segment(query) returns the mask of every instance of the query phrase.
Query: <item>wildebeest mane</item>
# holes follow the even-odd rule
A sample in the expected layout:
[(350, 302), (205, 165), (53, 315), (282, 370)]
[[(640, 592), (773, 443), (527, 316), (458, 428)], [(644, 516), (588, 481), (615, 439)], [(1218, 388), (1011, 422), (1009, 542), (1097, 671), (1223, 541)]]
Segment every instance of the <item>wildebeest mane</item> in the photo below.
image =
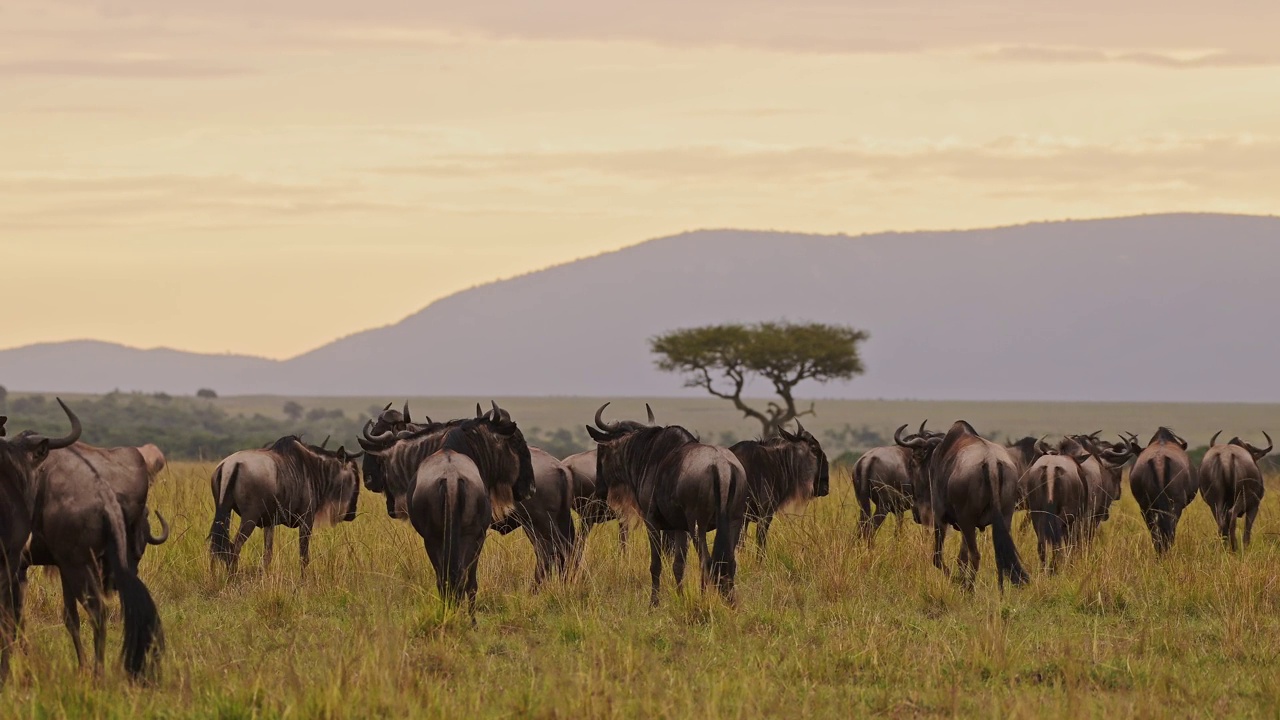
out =
[(673, 425), (662, 427), (643, 426), (639, 429), (625, 433), (601, 446), (602, 450), (597, 456), (598, 494), (618, 482), (625, 482), (636, 488), (647, 487), (652, 483), (652, 478), (663, 459), (682, 446), (698, 442), (695, 435), (682, 426)]
[(819, 492), (820, 474), (825, 463), (825, 453), (821, 453), (816, 461), (811, 457), (803, 444), (779, 436), (766, 441), (744, 441), (733, 445), (730, 449), (741, 461), (746, 471), (747, 483), (751, 491), (749, 502), (758, 511), (771, 511), (792, 500), (800, 499), (805, 482), (813, 480), (813, 492)]
[(294, 500), (290, 496), (304, 484), (309, 485), (318, 504), (343, 500), (344, 489), (338, 479), (346, 461), (339, 459), (336, 454), (303, 443), (300, 437), (295, 435), (286, 435), (273, 443), (267, 450), (276, 460), (277, 472), (283, 500)]

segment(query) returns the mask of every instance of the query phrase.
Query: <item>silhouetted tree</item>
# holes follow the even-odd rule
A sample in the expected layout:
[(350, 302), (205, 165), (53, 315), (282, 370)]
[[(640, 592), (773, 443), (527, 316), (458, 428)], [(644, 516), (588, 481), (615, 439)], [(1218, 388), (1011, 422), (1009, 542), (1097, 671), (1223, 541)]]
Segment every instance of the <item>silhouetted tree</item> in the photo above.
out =
[[(772, 437), (781, 426), (799, 416), (814, 414), (813, 406), (800, 412), (795, 405), (794, 388), (806, 379), (822, 383), (851, 378), (865, 371), (859, 355), (859, 344), (869, 338), (868, 333), (845, 326), (812, 323), (764, 322), (756, 324), (726, 324), (672, 331), (651, 339), (651, 350), (658, 355), (657, 366), (664, 371), (684, 373), (686, 387), (701, 387), (714, 396), (731, 401), (744, 415), (762, 423), (762, 437)], [(749, 381), (757, 376), (771, 384), (780, 402), (769, 402), (763, 411), (748, 405), (742, 395)]]
[(203, 399), (216, 399), (218, 396), (214, 390), (209, 388), (202, 388), (197, 391), (196, 396)]
[(292, 421), (297, 422), (303, 417), (304, 411), (304, 407), (296, 401), (292, 400), (285, 402), (282, 409), (285, 415)]

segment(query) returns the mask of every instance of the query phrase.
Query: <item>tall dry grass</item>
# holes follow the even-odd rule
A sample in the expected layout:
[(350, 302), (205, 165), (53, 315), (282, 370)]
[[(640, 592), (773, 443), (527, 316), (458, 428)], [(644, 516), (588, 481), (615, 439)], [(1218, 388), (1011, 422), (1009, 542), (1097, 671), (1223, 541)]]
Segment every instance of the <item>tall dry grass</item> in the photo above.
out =
[[(56, 580), (39, 574), (32, 582), (26, 628), (29, 650), (18, 655), (11, 683), (0, 696), (3, 717), (207, 717), (211, 718), (330, 717), (820, 717), (954, 715), (1065, 717), (1104, 715), (1140, 716), (1277, 715), (1280, 707), (1280, 595), (1277, 578), (1279, 518), (1274, 493), (1267, 498), (1251, 550), (1231, 556), (1218, 544), (1207, 508), (1198, 499), (1184, 517), (1174, 552), (1157, 560), (1128, 491), (1095, 546), (1078, 549), (1056, 577), (1037, 572), (1027, 588), (998, 594), (989, 537), (983, 535), (983, 564), (976, 593), (963, 592), (929, 564), (930, 535), (908, 520), (899, 530), (891, 518), (870, 549), (856, 539), (856, 508), (847, 476), (833, 478), (833, 495), (773, 524), (769, 557), (760, 560), (750, 540), (741, 555), (737, 609), (699, 592), (694, 572), (685, 596), (677, 597), (666, 574), (661, 608), (648, 608), (647, 546), (640, 535), (621, 553), (615, 528), (607, 525), (592, 535), (581, 577), (530, 591), (534, 557), (522, 534), (489, 538), (482, 561), (478, 627), (461, 615), (442, 611), (422, 544), (408, 525), (387, 519), (380, 496), (364, 494), (359, 519), (318, 533), (308, 576), (299, 575), (295, 532), (278, 531), (275, 567), (260, 573), (261, 535), (250, 542), (238, 578), (210, 572), (205, 538), (212, 515), (207, 466), (180, 463), (163, 474), (151, 504), (173, 518), (173, 539), (149, 551), (141, 571), (161, 606), (168, 644), (161, 682), (154, 688), (131, 687), (116, 664), (101, 681), (77, 672), (62, 624)], [(1022, 530), (1016, 535), (1025, 561), (1035, 567), (1034, 538)], [(119, 613), (113, 612), (111, 653), (120, 647)], [(951, 564), (957, 550), (954, 537), (946, 550)]]

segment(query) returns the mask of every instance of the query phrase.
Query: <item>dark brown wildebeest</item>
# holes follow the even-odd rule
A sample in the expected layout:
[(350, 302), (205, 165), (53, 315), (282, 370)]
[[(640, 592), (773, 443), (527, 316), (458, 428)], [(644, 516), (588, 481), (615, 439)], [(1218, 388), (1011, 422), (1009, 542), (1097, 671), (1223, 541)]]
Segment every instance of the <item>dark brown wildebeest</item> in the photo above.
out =
[(12, 440), (5, 439), (6, 417), (0, 415), (0, 687), (4, 684), (9, 674), (10, 659), (23, 607), (23, 554), (31, 536), (37, 490), (35, 472), (53, 450), (68, 446), (77, 441), (81, 430), (78, 418), (58, 399), (72, 426), (72, 432), (66, 437), (54, 440), (25, 430)]
[(917, 433), (904, 437), (902, 433), (908, 425), (901, 425), (894, 433), (895, 445), (873, 448), (862, 455), (854, 466), (852, 477), (855, 495), (860, 508), (860, 527), (866, 542), (871, 543), (877, 531), (889, 514), (897, 515), (897, 530), (901, 529), (904, 514), (913, 508), (914, 485), (924, 481), (924, 468), (936, 443), (930, 444), (928, 439), (935, 438), (940, 442), (942, 435), (925, 430), (926, 420)]
[(1201, 495), (1212, 511), (1222, 539), (1233, 551), (1237, 551), (1236, 525), (1238, 518), (1245, 517), (1243, 537), (1244, 546), (1248, 547), (1251, 541), (1251, 532), (1265, 491), (1262, 472), (1256, 463), (1273, 450), (1274, 445), (1269, 435), (1263, 432), (1269, 444), (1264, 450), (1234, 436), (1229, 443), (1220, 446), (1215, 443), (1221, 430), (1213, 436), (1200, 465), (1199, 478)]
[[(37, 488), (32, 523), (31, 546), (58, 568), (63, 592), (64, 611), (63, 618), (82, 668), (85, 662), (77, 605), (82, 603), (89, 614), (94, 643), (94, 672), (100, 674), (104, 665), (106, 641), (106, 620), (105, 593), (113, 587), (120, 594), (124, 617), (123, 665), (133, 679), (148, 679), (153, 675), (163, 644), (163, 633), (155, 604), (147, 588), (130, 565), (128, 528), (117, 494), (104, 478), (91, 473), (42, 473), (37, 470)], [(79, 433), (79, 422), (74, 422), (75, 435)], [(22, 569), (24, 583), (27, 568)]]
[(490, 497), (476, 464), (468, 455), (445, 449), (430, 455), (420, 463), (404, 503), (406, 513), (415, 529), (423, 539), (426, 551), (436, 573), (438, 590), (445, 604), (460, 603), (466, 597), (473, 625), (475, 621), (475, 604), (478, 587), (477, 573), (480, 555), (492, 520)]
[[(477, 418), (444, 423), (404, 424), (399, 432), (374, 433), (375, 423), (366, 424), (361, 446), (366, 450), (365, 470), (366, 488), (385, 494), (389, 516), (406, 520), (409, 507), (404, 503), (412, 487), (416, 465), (441, 449), (451, 449), (470, 457), (481, 469), (481, 477), (491, 492), (492, 528), (504, 535), (522, 527), (536, 552), (535, 585), (540, 585), (553, 570), (563, 574), (569, 570), (575, 547), (575, 533), (572, 515), (573, 491), (571, 474), (557, 459), (539, 449), (529, 448), (511, 415), (495, 405), (489, 413), (477, 412)], [(396, 427), (383, 412), (383, 427)], [(525, 485), (525, 473), (533, 480)]]
[(1131, 447), (1138, 456), (1130, 473), (1130, 487), (1150, 532), (1156, 552), (1161, 555), (1171, 548), (1175, 539), (1176, 528), (1183, 510), (1194, 500), (1198, 490), (1196, 470), (1186, 451), (1187, 442), (1166, 427), (1160, 427), (1145, 448), (1139, 448), (1135, 440), (1130, 440)]
[[(305, 571), (309, 563), (310, 538), (317, 524), (334, 524), (355, 519), (360, 487), (358, 459), (363, 453), (348, 454), (343, 447), (331, 451), (303, 443), (299, 437), (290, 435), (278, 439), (270, 448), (240, 451), (229, 456), (219, 463), (211, 479), (211, 491), (215, 507), (215, 514), (210, 533), (211, 570), (220, 559), (233, 574), (237, 569), (240, 552), (255, 528), (262, 528), (264, 539), (263, 569), (268, 569), (272, 560), (274, 527), (280, 525), (298, 529), (301, 567)], [(230, 536), (230, 522), (233, 511), (241, 517), (234, 545)]]
[[(734, 602), (734, 585), (737, 565), (736, 550), (745, 515), (747, 491), (745, 471), (735, 455), (724, 448), (699, 443), (691, 433), (681, 426), (650, 427), (633, 421), (606, 423), (601, 416), (607, 402), (595, 415), (596, 427), (588, 426), (587, 431), (598, 444), (597, 498), (607, 502), (615, 513), (637, 515), (644, 520), (650, 541), (651, 603), (657, 606), (663, 551), (673, 554), (673, 572), (678, 588), (682, 586), (683, 570), (690, 534), (700, 557), (702, 584), (713, 582), (726, 601)], [(708, 550), (705, 535), (715, 529), (714, 547)]]
[(1043, 567), (1051, 573), (1057, 570), (1064, 545), (1075, 540), (1089, 510), (1089, 489), (1081, 466), (1094, 458), (1079, 443), (1070, 438), (1064, 438), (1056, 449), (1040, 441), (1036, 450), (1039, 456), (1022, 477), (1020, 483), (1025, 490), (1026, 508), (1037, 537), (1038, 552)]
[[(161, 533), (158, 537), (151, 534), (149, 523), (148, 499), (152, 476), (143, 453), (136, 447), (99, 448), (79, 441), (68, 447), (53, 451), (37, 473), (39, 483), (47, 476), (64, 475), (71, 485), (79, 483), (91, 484), (96, 478), (106, 482), (113, 490), (123, 514), (128, 541), (127, 555), (130, 568), (136, 572), (140, 561), (148, 545), (161, 545), (168, 539), (170, 530), (168, 524), (160, 513), (155, 512), (161, 525)], [(33, 542), (29, 554), (29, 564), (39, 566), (55, 565), (54, 559), (41, 543)]]
[(1027, 472), (1040, 456), (1039, 446), (1040, 440), (1034, 437), (1027, 436), (1015, 441), (1006, 442), (1005, 446), (1013, 460), (1017, 464), (1020, 476)]
[[(580, 527), (577, 538), (579, 547), (583, 546), (589, 533), (595, 525), (619, 518), (605, 503), (595, 498), (597, 471), (597, 450), (593, 449), (588, 451), (567, 456), (560, 463), (570, 471), (573, 482), (574, 509), (580, 517)], [(625, 551), (628, 537), (628, 527), (626, 522), (619, 522), (620, 547)]]
[[(979, 529), (991, 527), (998, 574), (998, 583), (1002, 589), (1006, 577), (1016, 586), (1028, 580), (1010, 532), (1010, 523), (1018, 490), (1017, 465), (1005, 446), (983, 439), (966, 421), (957, 421), (937, 444), (927, 468), (928, 482), (915, 484), (915, 515), (934, 527), (935, 537), (933, 564), (946, 572), (942, 554), (947, 528), (954, 527), (962, 533), (964, 541), (958, 560), (961, 584), (972, 589), (980, 561), (976, 534)], [(916, 445), (925, 445), (936, 441), (921, 439)]]
[(766, 441), (742, 441), (729, 448), (742, 465), (746, 473), (748, 492), (744, 525), (753, 521), (757, 523), (757, 547), (762, 555), (765, 551), (769, 527), (776, 513), (790, 505), (801, 505), (811, 499), (829, 495), (829, 464), (818, 440), (797, 421), (797, 430), (794, 435), (779, 427), (779, 435)]
[(1080, 534), (1082, 539), (1088, 541), (1094, 538), (1100, 525), (1110, 517), (1110, 508), (1120, 497), (1123, 468), (1133, 454), (1127, 442), (1115, 444), (1099, 439), (1096, 434), (1070, 436), (1090, 454), (1090, 458), (1080, 465), (1087, 486), (1089, 507)]

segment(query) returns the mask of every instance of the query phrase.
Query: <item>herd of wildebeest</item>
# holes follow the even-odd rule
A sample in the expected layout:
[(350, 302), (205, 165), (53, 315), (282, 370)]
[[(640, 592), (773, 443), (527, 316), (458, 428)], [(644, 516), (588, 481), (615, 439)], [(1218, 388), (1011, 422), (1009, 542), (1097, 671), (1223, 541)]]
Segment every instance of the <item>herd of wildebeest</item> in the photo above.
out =
[[(552, 573), (568, 575), (582, 563), (583, 542), (594, 525), (624, 516), (646, 529), (650, 548), (651, 603), (658, 604), (663, 559), (669, 557), (677, 587), (681, 585), (690, 541), (697, 552), (701, 580), (733, 603), (737, 555), (747, 524), (755, 521), (757, 549), (764, 553), (769, 525), (780, 509), (829, 494), (829, 463), (818, 440), (802, 427), (727, 448), (705, 444), (684, 427), (658, 424), (647, 405), (647, 421), (605, 421), (605, 403), (587, 429), (597, 449), (560, 459), (529, 445), (508, 412), (494, 404), (468, 418), (439, 422), (388, 406), (363, 428), (360, 453), (309, 444), (292, 434), (259, 449), (240, 450), (218, 464), (211, 479), (213, 518), (209, 538), (212, 571), (221, 563), (235, 573), (240, 552), (255, 529), (263, 530), (263, 568), (271, 564), (276, 526), (298, 528), (302, 568), (308, 567), (310, 537), (318, 525), (354, 520), (361, 487), (383, 495), (391, 518), (407, 519), (421, 536), (444, 602), (467, 605), (474, 623), (478, 560), (490, 529), (503, 534), (522, 528), (536, 553), (535, 586)], [(1131, 463), (1130, 486), (1158, 554), (1171, 548), (1181, 514), (1199, 493), (1210, 507), (1224, 542), (1236, 550), (1236, 522), (1244, 517), (1243, 541), (1247, 546), (1265, 487), (1258, 462), (1273, 447), (1259, 448), (1239, 438), (1218, 445), (1216, 433), (1198, 468), (1187, 454), (1188, 442), (1162, 426), (1144, 447), (1132, 433), (1110, 442), (1095, 433), (1065, 436), (1056, 445), (1032, 437), (1002, 445), (982, 437), (964, 420), (944, 432), (897, 428), (894, 445), (866, 451), (852, 473), (862, 537), (870, 544), (887, 515), (910, 516), (934, 532), (933, 564), (946, 573), (942, 549), (949, 527), (962, 533), (957, 582), (972, 589), (979, 562), (977, 531), (991, 528), (999, 588), (1028, 581), (1010, 529), (1014, 512), (1022, 508), (1037, 537), (1039, 556), (1047, 572), (1056, 570), (1065, 547), (1091, 541), (1119, 497), (1123, 468)], [(93, 633), (95, 673), (102, 671), (106, 641), (105, 594), (119, 593), (124, 623), (123, 665), (132, 678), (152, 678), (164, 643), (158, 609), (136, 569), (147, 546), (165, 543), (170, 529), (157, 511), (162, 533), (151, 534), (147, 498), (154, 477), (165, 464), (155, 445), (105, 449), (80, 443), (80, 419), (59, 399), (72, 428), (67, 436), (53, 439), (27, 430), (7, 439), (0, 416), (0, 645), (0, 683), (7, 677), (30, 566), (56, 567), (62, 583), (65, 623), (83, 668), (78, 605), (89, 614)], [(232, 535), (232, 514), (240, 516)]]

